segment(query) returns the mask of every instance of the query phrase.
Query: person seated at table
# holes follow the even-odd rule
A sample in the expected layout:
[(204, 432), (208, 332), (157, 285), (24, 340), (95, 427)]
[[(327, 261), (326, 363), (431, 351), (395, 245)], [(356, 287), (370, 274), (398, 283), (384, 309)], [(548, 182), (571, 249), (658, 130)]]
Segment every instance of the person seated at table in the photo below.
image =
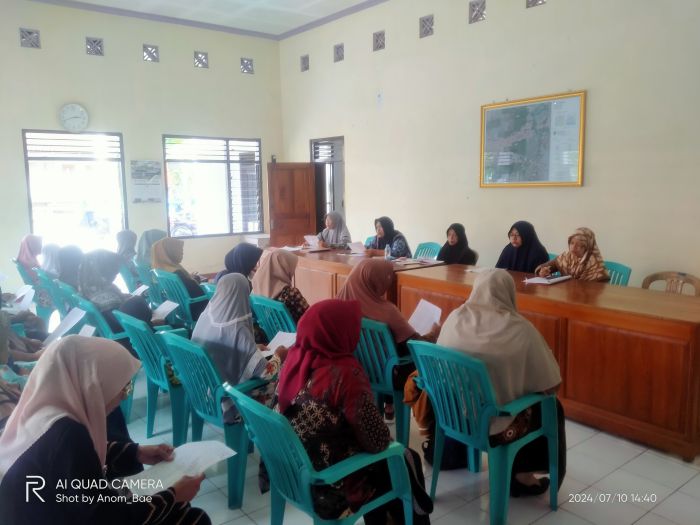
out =
[(151, 229), (143, 232), (138, 242), (136, 255), (134, 259), (135, 263), (145, 267), (151, 267), (152, 253), (152, 246), (158, 241), (167, 237), (167, 232), (159, 229)]
[(596, 242), (595, 235), (589, 228), (583, 227), (577, 229), (568, 239), (569, 249), (552, 260), (539, 265), (534, 272), (541, 277), (548, 277), (556, 272), (569, 276), (573, 279), (588, 281), (608, 281), (610, 277)]
[(325, 227), (318, 235), (319, 247), (328, 247), (347, 244), (351, 242), (351, 236), (348, 230), (343, 217), (342, 214), (336, 211), (332, 211), (326, 215), (324, 219)]
[[(299, 322), (296, 343), (290, 348), (287, 361), (280, 374), (278, 389), (278, 410), (289, 420), (317, 470), (324, 469), (358, 453), (377, 453), (387, 448), (391, 441), (390, 433), (374, 403), (374, 396), (367, 377), (361, 365), (353, 355), (359, 340), (362, 312), (358, 301), (322, 300), (312, 306)], [(386, 463), (377, 463), (356, 472), (333, 485), (315, 486), (311, 488), (315, 512), (323, 519), (333, 519), (346, 516), (391, 488)], [(429, 524), (428, 514), (432, 511), (432, 503), (423, 488), (423, 476), (420, 459), (414, 451), (406, 448), (405, 459), (410, 465), (411, 489), (414, 500), (413, 523)], [(392, 523), (405, 523), (402, 506), (398, 499), (392, 501), (365, 515), (364, 520), (368, 525)]]
[[(235, 385), (253, 378), (269, 380), (277, 375), (286, 356), (288, 350), (282, 346), (278, 347), (270, 359), (266, 359), (262, 351), (267, 349), (263, 346), (257, 346), (254, 338), (250, 302), (250, 289), (247, 277), (238, 273), (232, 273), (222, 277), (219, 281), (214, 294), (207, 307), (199, 318), (192, 334), (192, 340), (203, 346), (213, 361), (223, 380)], [(247, 393), (249, 396), (266, 405), (271, 407), (274, 394), (275, 384), (271, 383)], [(225, 421), (230, 423), (235, 422), (236, 413), (230, 400), (226, 398), (223, 403)]]
[(51, 279), (59, 278), (60, 270), (59, 257), (60, 247), (56, 244), (48, 244), (43, 246), (41, 253), (42, 258), (41, 269), (45, 271)]
[[(195, 274), (190, 274), (181, 264), (184, 254), (184, 241), (175, 238), (167, 237), (153, 243), (152, 250), (151, 267), (176, 274), (185, 287), (190, 298), (196, 298), (205, 295), (204, 291), (199, 285), (199, 276)], [(191, 303), (190, 308), (192, 319), (196, 321), (207, 305), (207, 301), (200, 301), (202, 302)]]
[[(484, 362), (489, 373), (497, 403), (502, 405), (529, 394), (535, 393), (556, 394), (561, 384), (560, 370), (554, 355), (537, 329), (517, 311), (515, 283), (505, 270), (495, 269), (477, 275), (469, 299), (460, 307), (452, 311), (444, 323), (437, 344), (463, 352)], [(548, 471), (549, 464), (546, 437), (539, 437), (522, 448), (515, 457), (511, 479), (511, 496), (543, 494), (548, 488), (550, 481), (546, 478), (537, 479), (534, 474)], [(541, 427), (541, 412), (539, 404), (512, 417), (495, 417), (490, 423), (490, 441), (492, 446), (509, 443)], [(558, 423), (559, 477), (558, 482), (560, 488), (566, 472), (566, 449), (564, 413), (561, 403), (557, 400)]]
[(238, 273), (244, 275), (250, 280), (253, 276), (260, 260), (263, 250), (253, 244), (247, 243), (240, 243), (226, 254), (224, 261), (225, 265), (225, 269), (220, 271), (216, 276), (215, 283), (224, 276), (231, 273)]
[[(113, 310), (122, 310), (131, 315), (134, 308), (149, 309), (144, 298), (122, 293), (114, 283), (122, 263), (121, 258), (115, 253), (105, 250), (95, 250), (85, 255), (79, 269), (79, 283), (78, 291), (80, 295), (94, 304), (114, 332), (122, 332), (123, 329), (113, 314)], [(131, 351), (131, 346), (128, 339), (119, 341)], [(140, 320), (150, 321), (150, 318)]]
[(82, 251), (79, 247), (72, 245), (61, 247), (58, 256), (58, 265), (59, 271), (58, 280), (71, 286), (77, 291), (79, 286), (78, 281), (79, 269), (84, 255)]
[(137, 234), (130, 230), (123, 230), (116, 233), (117, 245), (117, 255), (119, 255), (123, 263), (129, 270), (132, 276), (136, 279), (138, 279), (138, 273), (135, 266), (134, 259), (136, 252)]
[(445, 262), (447, 264), (454, 264), (475, 265), (478, 259), (478, 254), (473, 250), (469, 246), (464, 226), (459, 223), (453, 223), (448, 228), (446, 232), (447, 240), (438, 253), (437, 260)]
[(511, 227), (508, 233), (509, 243), (502, 251), (496, 264), (496, 268), (528, 273), (534, 273), (537, 267), (547, 262), (549, 258), (547, 251), (538, 238), (533, 225), (526, 221), (517, 221)]
[(254, 294), (270, 298), (283, 303), (286, 307), (296, 324), (309, 307), (308, 303), (299, 290), (292, 285), (296, 267), (298, 263), (298, 257), (289, 251), (279, 249), (272, 251), (262, 257), (260, 266), (252, 280)]
[[(4, 524), (15, 525), (46, 523), (72, 525), (103, 523), (209, 525), (210, 520), (204, 511), (188, 505), (198, 492), (203, 476), (181, 478), (171, 486), (154, 494), (149, 502), (133, 501), (130, 493), (123, 501), (109, 480), (134, 473), (132, 465), (153, 464), (171, 460), (173, 449), (168, 445), (141, 446), (134, 443), (107, 442), (106, 414), (112, 411), (128, 393), (132, 377), (140, 367), (140, 363), (115, 342), (100, 338), (68, 336), (50, 345), (34, 370), (0, 438), (0, 505)], [(43, 479), (43, 486), (27, 492), (27, 482), (32, 476)], [(65, 503), (60, 497), (76, 497), (77, 503)], [(69, 480), (81, 480), (80, 486), (74, 489)], [(59, 484), (68, 480), (65, 490)]]
[[(394, 273), (392, 263), (382, 259), (366, 259), (359, 262), (352, 270), (345, 283), (336, 296), (339, 300), (359, 300), (363, 317), (384, 323), (388, 326), (396, 344), (397, 352), (400, 356), (410, 355), (406, 342), (410, 339), (417, 339), (435, 342), (440, 330), (439, 324), (434, 325), (431, 331), (423, 336), (417, 334), (414, 328), (410, 325), (396, 305), (387, 300), (385, 296), (394, 279)], [(402, 389), (408, 376), (416, 369), (412, 363), (395, 367), (393, 371), (394, 388)], [(394, 415), (393, 403), (390, 398), (385, 398), (385, 416), (388, 420), (392, 420)]]
[(388, 217), (384, 216), (374, 220), (375, 225), (376, 235), (369, 240), (365, 245), (368, 256), (384, 256), (386, 246), (390, 246), (390, 255), (395, 258), (404, 257), (410, 258), (412, 256), (410, 248), (406, 239), (403, 234), (394, 228), (394, 222)]

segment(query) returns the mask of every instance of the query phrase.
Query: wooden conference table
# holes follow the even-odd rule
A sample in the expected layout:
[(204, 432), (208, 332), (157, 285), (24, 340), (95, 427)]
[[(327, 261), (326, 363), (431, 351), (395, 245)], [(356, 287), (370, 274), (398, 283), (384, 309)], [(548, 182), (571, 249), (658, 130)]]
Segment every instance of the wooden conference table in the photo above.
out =
[[(560, 364), (563, 381), (559, 396), (569, 418), (622, 437), (677, 454), (689, 461), (700, 453), (700, 299), (654, 291), (599, 283), (568, 281), (548, 286), (523, 284), (525, 274), (511, 272), (516, 284), (518, 310), (540, 330)], [(423, 297), (443, 309), (443, 319), (469, 296), (476, 275), (461, 265), (444, 265), (414, 269), (397, 267), (396, 289), (388, 295), (408, 318)], [(296, 273), (296, 284), (311, 303), (334, 296), (355, 264), (363, 259), (334, 252), (322, 252), (314, 254), (302, 254)]]

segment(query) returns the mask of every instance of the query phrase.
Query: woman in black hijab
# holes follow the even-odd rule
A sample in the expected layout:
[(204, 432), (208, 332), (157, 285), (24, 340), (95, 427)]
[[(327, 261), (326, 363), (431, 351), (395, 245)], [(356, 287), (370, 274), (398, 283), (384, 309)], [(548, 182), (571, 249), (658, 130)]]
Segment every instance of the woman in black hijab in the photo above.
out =
[(394, 228), (394, 222), (388, 217), (384, 216), (374, 220), (376, 235), (370, 239), (370, 242), (364, 245), (367, 250), (369, 255), (374, 255), (381, 256), (385, 254), (385, 248), (388, 244), (390, 248), (390, 255), (394, 258), (405, 257), (409, 258), (412, 256), (410, 248), (406, 239), (403, 234)]
[(496, 264), (496, 268), (500, 268), (508, 270), (529, 273), (534, 273), (536, 267), (548, 261), (549, 257), (546, 249), (540, 242), (532, 224), (525, 221), (518, 221), (511, 226), (508, 235), (510, 242), (503, 250)]
[(225, 269), (219, 272), (215, 279), (215, 283), (222, 277), (230, 273), (239, 273), (250, 279), (254, 270), (258, 263), (263, 252), (261, 248), (248, 243), (240, 243), (227, 253), (224, 260), (225, 264)]
[(478, 259), (478, 254), (469, 247), (464, 225), (457, 223), (453, 223), (448, 228), (446, 232), (447, 237), (447, 241), (440, 250), (436, 260), (445, 262), (447, 264), (456, 264), (475, 265)]

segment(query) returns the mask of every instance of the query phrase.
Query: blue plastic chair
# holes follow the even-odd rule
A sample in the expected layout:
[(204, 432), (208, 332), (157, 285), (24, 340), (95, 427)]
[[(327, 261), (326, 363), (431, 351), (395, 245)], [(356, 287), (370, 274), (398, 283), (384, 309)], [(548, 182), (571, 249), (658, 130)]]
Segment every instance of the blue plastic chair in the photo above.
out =
[(147, 384), (147, 393), (146, 404), (147, 410), (146, 423), (146, 438), (152, 438), (155, 416), (157, 409), (157, 398), (160, 390), (166, 391), (170, 395), (172, 421), (173, 443), (176, 447), (186, 442), (188, 425), (187, 404), (183, 387), (171, 384), (166, 372), (166, 365), (171, 367), (164, 341), (156, 335), (147, 323), (122, 312), (114, 311), (113, 313), (128, 335), (134, 350), (138, 355), (146, 372)]
[[(394, 499), (402, 500), (406, 525), (412, 525), (412, 498), (407, 469), (403, 457), (404, 446), (393, 441), (387, 449), (377, 454), (359, 453), (320, 471), (315, 470), (303, 445), (285, 417), (256, 402), (227, 383), (223, 387), (233, 397), (253, 441), (258, 448), (267, 468), (270, 479), (271, 501), (270, 525), (282, 525), (287, 501), (312, 517), (315, 524), (354, 524), (361, 516)], [(362, 506), (357, 512), (343, 519), (325, 520), (315, 514), (311, 490), (312, 486), (333, 484), (352, 473), (380, 461), (387, 461), (393, 489)]]
[[(523, 446), (544, 435), (548, 441), (550, 485), (550, 508), (557, 510), (558, 474), (558, 442), (556, 397), (531, 393), (505, 405), (497, 405), (488, 372), (483, 362), (458, 351), (425, 342), (412, 340), (408, 342), (419, 373), (416, 384), (426, 391), (429, 397), (437, 420), (431, 489), (431, 497), (434, 497), (441, 465), (445, 435), (465, 444), (470, 448), (470, 468), (480, 468), (480, 451), (488, 452), (490, 515), (490, 525), (503, 525), (507, 520), (512, 464), (517, 453)], [(513, 416), (538, 403), (542, 406), (542, 427), (507, 445), (492, 447), (489, 441), (489, 426), (492, 418), (498, 416)]]
[[(196, 323), (192, 316), (190, 306), (193, 304), (209, 300), (206, 294), (194, 298), (190, 297), (189, 293), (180, 279), (176, 274), (162, 270), (154, 269), (150, 272), (155, 276), (154, 284), (157, 293), (160, 289), (168, 300), (178, 303), (179, 307), (173, 312), (176, 319), (171, 322), (171, 324), (183, 324), (189, 331), (193, 330)], [(168, 320), (171, 321), (170, 315)]]
[(436, 260), (439, 252), (441, 248), (440, 244), (433, 242), (425, 242), (419, 244), (414, 252), (413, 257), (417, 259), (427, 259)]
[(373, 240), (375, 237), (375, 235), (368, 236), (364, 244), (366, 246), (370, 245), (370, 244)]
[(59, 294), (61, 305), (59, 308), (59, 313), (62, 307), (67, 313), (73, 308), (77, 306), (78, 299), (79, 295), (78, 295), (76, 290), (70, 285), (59, 280), (55, 280), (55, 284)]
[(297, 332), (296, 324), (284, 304), (278, 301), (260, 295), (250, 294), (250, 302), (252, 310), (258, 323), (265, 333), (269, 341), (272, 340), (279, 331), (286, 332)]
[[(204, 421), (223, 428), (226, 444), (238, 453), (227, 460), (228, 482), (228, 508), (241, 508), (245, 484), (245, 475), (249, 440), (243, 424), (224, 424), (221, 402), (227, 395), (223, 388), (223, 382), (217, 370), (206, 351), (194, 342), (175, 334), (166, 332), (156, 335), (164, 340), (168, 353), (178, 377), (182, 383), (192, 412), (192, 441), (198, 441), (202, 439), (203, 425)], [(241, 391), (247, 392), (266, 383), (262, 380), (254, 379), (237, 386)]]
[(137, 281), (130, 269), (128, 265), (124, 263), (120, 266), (119, 273), (124, 281), (128, 289), (129, 293), (131, 293), (138, 288)]
[(604, 264), (610, 276), (610, 284), (622, 286), (627, 286), (631, 275), (631, 268), (620, 263), (609, 261), (604, 261)]
[(58, 312), (61, 320), (65, 317), (70, 309), (64, 302), (60, 291), (54, 279), (42, 269), (36, 267), (35, 271), (36, 271), (40, 286), (48, 293), (55, 308)]
[(396, 421), (396, 440), (408, 447), (410, 420), (410, 407), (403, 403), (403, 387), (397, 390), (393, 388), (392, 373), (394, 368), (398, 365), (407, 364), (412, 361), (411, 356), (399, 357), (393, 338), (386, 324), (365, 318), (362, 318), (360, 339), (354, 354), (364, 369), (369, 379), (370, 385), (379, 402), (381, 395), (391, 395), (393, 399)]
[(41, 306), (39, 303), (39, 296), (42, 291), (47, 294), (51, 298), (50, 292), (43, 287), (40, 282), (35, 282), (21, 263), (13, 257), (11, 261), (15, 264), (19, 274), (24, 284), (34, 287), (35, 293), (33, 300), (36, 310), (36, 314), (48, 325), (50, 319), (52, 314), (55, 309), (53, 305), (50, 307)]

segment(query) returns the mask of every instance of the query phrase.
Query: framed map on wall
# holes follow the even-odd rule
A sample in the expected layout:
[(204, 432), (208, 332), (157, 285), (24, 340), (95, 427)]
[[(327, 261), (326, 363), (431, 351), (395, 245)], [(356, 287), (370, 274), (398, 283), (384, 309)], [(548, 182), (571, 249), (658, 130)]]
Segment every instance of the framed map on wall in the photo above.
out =
[(481, 107), (481, 134), (480, 187), (571, 186), (582, 186), (585, 112), (585, 91), (575, 92), (485, 105)]

